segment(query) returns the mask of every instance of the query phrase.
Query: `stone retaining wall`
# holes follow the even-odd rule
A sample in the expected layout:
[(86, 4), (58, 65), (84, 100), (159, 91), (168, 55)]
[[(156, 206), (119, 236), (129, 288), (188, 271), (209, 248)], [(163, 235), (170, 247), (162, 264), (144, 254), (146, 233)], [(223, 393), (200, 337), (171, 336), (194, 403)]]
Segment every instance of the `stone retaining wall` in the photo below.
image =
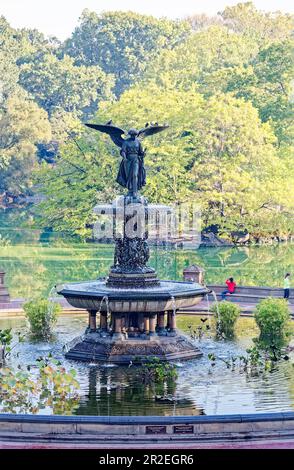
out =
[(19, 415), (0, 414), (0, 440), (18, 440), (27, 439), (36, 441), (66, 439), (72, 441), (97, 439), (116, 440), (142, 440), (146, 441), (189, 440), (195, 441), (199, 440), (244, 439), (260, 437), (294, 437), (294, 412), (281, 413), (252, 414), (242, 415), (200, 416), (156, 417), (135, 417), (123, 416), (119, 417), (65, 416)]

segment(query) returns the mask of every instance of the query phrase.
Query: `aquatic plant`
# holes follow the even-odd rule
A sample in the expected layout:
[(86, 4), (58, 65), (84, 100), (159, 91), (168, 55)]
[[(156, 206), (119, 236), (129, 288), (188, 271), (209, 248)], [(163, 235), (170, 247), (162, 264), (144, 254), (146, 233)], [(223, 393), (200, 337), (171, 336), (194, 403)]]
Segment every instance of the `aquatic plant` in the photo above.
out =
[(156, 357), (152, 357), (147, 359), (146, 359), (142, 365), (140, 372), (141, 379), (143, 383), (153, 383), (157, 382), (159, 383), (168, 380), (177, 378), (177, 372), (176, 365), (171, 363), (160, 361), (162, 360)]
[[(0, 366), (4, 364), (6, 360), (10, 355), (13, 348), (16, 346), (17, 342), (13, 343), (13, 339), (12, 330), (11, 328), (7, 329), (0, 330)], [(24, 337), (22, 333), (18, 332), (16, 332), (16, 334), (18, 338), (18, 342), (22, 342)]]
[(212, 309), (214, 316), (216, 324), (216, 328), (217, 336), (221, 337), (230, 338), (234, 336), (234, 331), (235, 325), (237, 320), (240, 315), (241, 310), (239, 305), (227, 301), (223, 301), (218, 304), (213, 304)]
[(283, 353), (283, 349), (286, 345), (291, 335), (290, 324), (291, 317), (289, 307), (287, 301), (284, 299), (270, 297), (260, 301), (257, 305), (254, 314), (254, 318), (260, 330), (260, 337), (255, 339), (255, 342), (259, 348), (267, 352), (273, 360), (277, 360)]
[(59, 304), (52, 302), (45, 298), (38, 298), (25, 303), (23, 307), (25, 315), (29, 322), (31, 332), (34, 336), (47, 339), (51, 336), (52, 332), (52, 328), (57, 321), (57, 316), (61, 311), (61, 307)]
[(0, 406), (3, 412), (18, 413), (37, 413), (42, 409), (50, 407), (54, 414), (71, 414), (78, 405), (79, 401), (78, 389), (80, 388), (80, 384), (76, 379), (76, 371), (73, 369), (67, 370), (61, 363), (50, 356), (38, 358), (34, 367), (30, 366), (23, 367), (19, 365), (15, 368), (0, 368)]

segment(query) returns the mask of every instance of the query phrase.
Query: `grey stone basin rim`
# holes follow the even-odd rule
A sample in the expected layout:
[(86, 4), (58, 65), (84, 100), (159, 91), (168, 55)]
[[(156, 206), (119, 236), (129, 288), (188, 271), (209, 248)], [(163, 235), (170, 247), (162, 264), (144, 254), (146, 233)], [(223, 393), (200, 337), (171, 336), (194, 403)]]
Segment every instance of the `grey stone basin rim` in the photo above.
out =
[[(109, 300), (133, 300), (152, 299), (153, 301), (156, 295), (156, 300), (169, 300), (172, 298), (188, 298), (196, 296), (205, 295), (211, 292), (208, 288), (196, 285), (193, 283), (186, 282), (164, 281), (170, 285), (170, 289), (162, 289), (162, 287), (150, 289), (109, 289), (105, 286), (97, 289), (88, 290), (69, 288), (64, 284), (56, 286), (57, 293), (66, 297), (77, 297), (102, 299), (103, 297), (107, 296)], [(96, 281), (89, 281), (91, 282), (80, 283), (69, 283), (70, 287), (85, 285), (85, 288)]]
[(165, 425), (186, 423), (184, 424), (218, 423), (232, 423), (284, 421), (293, 421), (293, 429), (294, 427), (294, 412), (279, 412), (281, 413), (239, 414), (227, 415), (187, 416), (103, 416), (79, 416), (45, 415), (5, 414), (0, 414), (0, 433), (1, 431), (1, 422), (22, 423), (69, 423), (81, 423), (104, 424), (114, 425), (133, 424), (156, 424)]

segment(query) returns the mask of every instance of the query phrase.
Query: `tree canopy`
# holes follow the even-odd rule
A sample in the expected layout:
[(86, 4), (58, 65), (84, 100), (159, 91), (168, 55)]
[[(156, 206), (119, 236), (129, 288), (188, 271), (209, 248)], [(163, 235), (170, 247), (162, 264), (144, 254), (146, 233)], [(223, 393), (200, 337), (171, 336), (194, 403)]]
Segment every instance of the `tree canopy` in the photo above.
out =
[(61, 44), (56, 38), (47, 38), (35, 29), (13, 29), (4, 18), (0, 18), (0, 65), (1, 77), (0, 110), (0, 191), (14, 193), (40, 192), (46, 197), (38, 209), (42, 225), (87, 237), (87, 226), (92, 220), (92, 209), (97, 201), (111, 201), (121, 190), (115, 182), (119, 161), (118, 151), (107, 137), (85, 128), (84, 121), (105, 122), (111, 119), (119, 126), (143, 126), (146, 121), (169, 122), (169, 130), (148, 139), (146, 161), (149, 181), (143, 192), (153, 202), (180, 203), (189, 201), (196, 202), (201, 206), (203, 227), (217, 226), (220, 233), (229, 237), (233, 230), (248, 230), (255, 239), (269, 235), (287, 237), (294, 233), (293, 104), (293, 16), (277, 12), (260, 12), (251, 1), (228, 7), (213, 17), (198, 15), (175, 21), (127, 12), (105, 12), (99, 15), (86, 9), (71, 36)]

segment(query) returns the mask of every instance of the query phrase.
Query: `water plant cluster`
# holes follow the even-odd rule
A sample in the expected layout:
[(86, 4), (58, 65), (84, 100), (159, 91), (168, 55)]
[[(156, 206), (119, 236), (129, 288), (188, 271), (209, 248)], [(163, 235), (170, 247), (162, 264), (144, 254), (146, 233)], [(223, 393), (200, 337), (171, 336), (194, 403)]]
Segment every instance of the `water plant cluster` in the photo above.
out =
[(30, 328), (32, 335), (46, 339), (49, 339), (52, 333), (52, 327), (56, 324), (58, 315), (62, 311), (61, 307), (58, 303), (52, 302), (45, 298), (38, 298), (25, 303), (23, 307), (26, 317), (29, 322)]
[[(226, 359), (216, 357), (214, 353), (209, 353), (208, 358), (212, 367), (214, 367), (218, 361), (224, 362), (228, 369), (241, 371), (253, 374), (257, 374), (265, 371), (269, 371), (276, 367), (278, 361), (282, 359), (289, 360), (287, 352), (287, 346), (292, 334), (290, 326), (291, 317), (287, 301), (283, 299), (270, 297), (260, 301), (257, 305), (253, 315), (260, 332), (259, 336), (253, 339), (254, 345), (246, 350), (246, 355), (232, 356)], [(240, 314), (240, 308), (238, 305), (224, 301), (217, 305), (215, 304), (212, 308), (214, 315), (216, 330), (216, 338), (229, 339), (234, 336), (234, 330), (236, 322)]]
[(144, 361), (141, 368), (140, 372), (140, 376), (143, 383), (147, 384), (154, 383), (161, 383), (165, 381), (177, 378), (177, 369), (175, 364), (161, 361), (158, 357), (152, 357)]
[(79, 401), (78, 388), (79, 390), (79, 383), (76, 379), (76, 371), (73, 369), (68, 370), (50, 355), (46, 357), (39, 357), (33, 367), (29, 365), (25, 367), (19, 365), (15, 368), (7, 367), (0, 368), (0, 396), (1, 408), (3, 412), (16, 413), (30, 413), (34, 414), (46, 408), (50, 407), (55, 414), (71, 414), (78, 405)]

